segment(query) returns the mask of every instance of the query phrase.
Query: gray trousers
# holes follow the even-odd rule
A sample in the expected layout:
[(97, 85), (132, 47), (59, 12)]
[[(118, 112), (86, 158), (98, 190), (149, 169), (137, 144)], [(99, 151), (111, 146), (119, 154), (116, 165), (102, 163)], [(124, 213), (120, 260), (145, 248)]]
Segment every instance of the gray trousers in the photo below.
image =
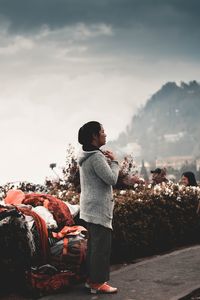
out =
[(103, 283), (109, 280), (110, 266), (111, 243), (112, 239), (112, 230), (97, 224), (87, 223), (88, 234), (89, 236), (88, 241), (86, 261), (87, 271), (87, 275), (89, 279), (92, 283)]

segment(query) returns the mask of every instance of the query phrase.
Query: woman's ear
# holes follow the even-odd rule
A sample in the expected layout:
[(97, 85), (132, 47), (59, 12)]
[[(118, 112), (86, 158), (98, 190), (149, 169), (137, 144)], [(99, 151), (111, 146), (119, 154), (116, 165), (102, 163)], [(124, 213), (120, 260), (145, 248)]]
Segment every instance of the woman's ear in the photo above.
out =
[(97, 141), (98, 136), (96, 134), (92, 134), (92, 141)]
[(92, 139), (91, 143), (96, 146), (99, 146), (99, 142), (98, 135), (94, 134), (92, 135)]

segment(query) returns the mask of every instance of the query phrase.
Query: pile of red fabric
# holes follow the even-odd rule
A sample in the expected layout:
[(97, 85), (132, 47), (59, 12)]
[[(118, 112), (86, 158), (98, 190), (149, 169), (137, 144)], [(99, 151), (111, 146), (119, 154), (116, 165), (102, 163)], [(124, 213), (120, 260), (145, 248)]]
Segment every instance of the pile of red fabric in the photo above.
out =
[(39, 206), (45, 206), (52, 214), (58, 225), (58, 229), (62, 229), (65, 225), (70, 226), (74, 225), (74, 221), (67, 205), (61, 200), (48, 194), (40, 194), (33, 193), (29, 194), (26, 194), (23, 200), (22, 199), (22, 203), (28, 205), (28, 204), (34, 207)]
[[(27, 216), (31, 218), (33, 224), (31, 228), (35, 250), (30, 260), (32, 264), (26, 270), (25, 272), (29, 289), (33, 293), (35, 292), (41, 295), (59, 291), (72, 283), (84, 278), (84, 267), (87, 244), (87, 230), (81, 226), (76, 226), (67, 204), (61, 200), (48, 194), (42, 194), (34, 193), (26, 194), (19, 190), (10, 190), (4, 200), (6, 204), (7, 204), (21, 215), (25, 222)], [(57, 224), (57, 228), (53, 228), (48, 227), (45, 219), (34, 211), (39, 207), (50, 212)], [(5, 213), (3, 208), (1, 214)]]

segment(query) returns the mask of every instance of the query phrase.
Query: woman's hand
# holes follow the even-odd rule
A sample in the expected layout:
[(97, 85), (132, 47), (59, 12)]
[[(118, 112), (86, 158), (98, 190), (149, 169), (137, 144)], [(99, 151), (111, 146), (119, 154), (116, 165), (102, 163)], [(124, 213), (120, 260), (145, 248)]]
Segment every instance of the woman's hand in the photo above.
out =
[(106, 150), (107, 151), (103, 151), (103, 152), (106, 157), (107, 158), (111, 160), (111, 161), (116, 159), (112, 151)]

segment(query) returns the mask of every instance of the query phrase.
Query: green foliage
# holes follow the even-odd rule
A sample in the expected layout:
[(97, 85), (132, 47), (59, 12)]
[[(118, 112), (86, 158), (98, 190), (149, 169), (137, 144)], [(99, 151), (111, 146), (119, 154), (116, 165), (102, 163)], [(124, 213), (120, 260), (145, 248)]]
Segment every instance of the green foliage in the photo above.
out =
[(146, 256), (162, 252), (176, 247), (193, 243), (200, 242), (200, 218), (197, 213), (197, 208), (200, 195), (200, 191), (199, 187), (185, 187), (174, 184), (169, 185), (158, 185), (153, 188), (144, 186), (143, 189), (139, 188), (135, 191), (116, 191), (115, 195), (116, 201), (114, 212), (113, 227), (113, 242), (112, 261), (129, 261), (142, 256)]
[[(115, 205), (113, 223), (113, 235), (112, 262), (129, 262), (139, 257), (162, 253), (160, 252), (170, 250), (177, 247), (200, 242), (200, 217), (197, 213), (197, 209), (200, 198), (200, 187), (185, 187), (175, 183), (157, 185), (153, 187), (150, 185), (145, 185), (134, 183), (134, 189), (130, 188), (125, 190), (114, 190)], [(27, 183), (26, 185), (22, 183), (14, 187), (8, 185), (0, 187), (0, 198), (3, 199), (10, 188), (17, 188), (21, 189), (25, 192), (46, 192), (72, 204), (79, 204), (80, 193), (71, 188), (66, 189), (65, 186), (59, 183), (50, 189), (46, 190), (44, 186), (41, 191), (41, 186), (36, 186)]]

